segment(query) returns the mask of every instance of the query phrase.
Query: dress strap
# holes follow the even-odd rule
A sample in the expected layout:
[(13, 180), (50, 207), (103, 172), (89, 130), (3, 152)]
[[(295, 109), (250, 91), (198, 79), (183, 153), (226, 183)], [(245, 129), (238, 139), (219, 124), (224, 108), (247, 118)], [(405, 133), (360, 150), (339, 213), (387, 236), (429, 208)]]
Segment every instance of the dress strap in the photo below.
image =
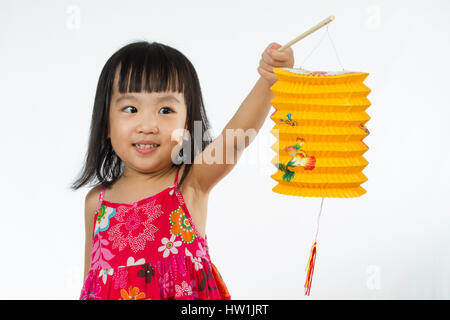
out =
[(102, 188), (99, 195), (99, 201), (96, 209), (96, 213), (100, 208), (104, 198), (104, 193), (105, 189), (103, 186)]
[(175, 178), (174, 182), (174, 186), (177, 187), (178, 185), (178, 176), (180, 168), (181, 167), (178, 167)]

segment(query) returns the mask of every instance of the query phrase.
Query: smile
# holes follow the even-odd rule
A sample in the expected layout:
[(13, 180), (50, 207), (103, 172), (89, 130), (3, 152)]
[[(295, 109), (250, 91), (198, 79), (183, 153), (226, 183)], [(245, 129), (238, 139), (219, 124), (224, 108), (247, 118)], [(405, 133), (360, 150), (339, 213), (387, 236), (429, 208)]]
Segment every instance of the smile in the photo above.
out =
[(146, 154), (154, 151), (160, 146), (156, 144), (152, 145), (149, 145), (133, 144), (134, 148), (140, 153), (142, 154)]

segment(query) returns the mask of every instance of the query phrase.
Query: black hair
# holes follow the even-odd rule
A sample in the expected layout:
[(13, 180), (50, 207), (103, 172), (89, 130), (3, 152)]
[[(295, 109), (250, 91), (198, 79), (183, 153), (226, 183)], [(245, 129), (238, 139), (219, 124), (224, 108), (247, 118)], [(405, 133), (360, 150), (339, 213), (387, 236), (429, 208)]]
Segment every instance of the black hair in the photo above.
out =
[(169, 90), (183, 93), (187, 109), (186, 123), (185, 125), (189, 133), (193, 132), (195, 122), (202, 122), (202, 140), (189, 143), (190, 152), (183, 152), (186, 148), (184, 141), (179, 156), (183, 158), (181, 163), (177, 164), (173, 162), (171, 167), (180, 167), (185, 162), (185, 168), (178, 184), (179, 189), (190, 170), (196, 155), (204, 150), (211, 143), (212, 139), (209, 133), (210, 125), (206, 115), (198, 76), (192, 63), (179, 51), (169, 46), (156, 42), (139, 41), (128, 44), (121, 48), (110, 57), (102, 69), (97, 86), (94, 103), (87, 152), (85, 156), (84, 167), (76, 180), (70, 187), (74, 190), (91, 183), (90, 188), (100, 185), (107, 188), (123, 175), (124, 168), (123, 163), (113, 150), (108, 134), (110, 102), (112, 94), (114, 77), (117, 68), (121, 68), (117, 86), (120, 93), (133, 92), (164, 92)]

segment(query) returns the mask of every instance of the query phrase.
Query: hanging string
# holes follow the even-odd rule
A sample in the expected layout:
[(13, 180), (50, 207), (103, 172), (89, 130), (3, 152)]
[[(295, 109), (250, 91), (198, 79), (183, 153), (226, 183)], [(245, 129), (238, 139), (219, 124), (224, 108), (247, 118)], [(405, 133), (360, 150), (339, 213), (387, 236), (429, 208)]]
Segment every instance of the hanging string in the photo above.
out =
[[(311, 56), (314, 51), (318, 48), (325, 37), (325, 31), (320, 41), (319, 42), (307, 56), (303, 61), (300, 66), (300, 69), (302, 69), (302, 67), (301, 66), (304, 65), (305, 61)], [(326, 28), (328, 31), (328, 26)]]
[(300, 69), (302, 69), (302, 64), (303, 66), (305, 62), (320, 45), (325, 37), (326, 36), (328, 35), (329, 40), (330, 39), (334, 52), (341, 67), (343, 71), (345, 70), (342, 64), (340, 59), (333, 41), (330, 35), (328, 26), (327, 24), (326, 29), (323, 34), (322, 37), (318, 43), (313, 49), (307, 56), (303, 61), (300, 66)]
[(322, 210), (324, 199), (325, 198), (322, 198), (321, 203), (320, 209), (317, 219), (317, 227), (315, 237), (315, 243), (317, 240), (317, 238), (319, 230), (320, 217), (321, 217)]
[(324, 199), (323, 197), (321, 201), (320, 211), (317, 220), (317, 225), (314, 244), (313, 244), (308, 262), (306, 267), (307, 269), (307, 275), (304, 287), (305, 287), (305, 295), (310, 295), (310, 291), (312, 283), (312, 279), (314, 271), (315, 265), (315, 261), (317, 254), (317, 238), (319, 229), (320, 217), (321, 216)]
[(329, 33), (328, 27), (327, 25), (326, 31), (329, 38), (331, 42), (335, 53), (341, 67), (343, 71), (345, 70), (342, 64), (338, 54), (336, 48), (332, 39)]

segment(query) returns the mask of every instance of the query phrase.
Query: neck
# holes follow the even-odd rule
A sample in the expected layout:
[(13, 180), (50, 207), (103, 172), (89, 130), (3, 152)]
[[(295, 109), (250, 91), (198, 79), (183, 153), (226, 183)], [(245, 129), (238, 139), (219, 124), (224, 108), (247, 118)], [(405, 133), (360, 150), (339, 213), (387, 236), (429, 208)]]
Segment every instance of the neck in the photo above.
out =
[(132, 181), (134, 183), (146, 183), (150, 181), (157, 181), (162, 180), (166, 177), (172, 175), (172, 173), (177, 171), (177, 167), (173, 167), (170, 165), (158, 171), (148, 173), (144, 173), (128, 168), (125, 165), (124, 172), (121, 179), (128, 182)]

